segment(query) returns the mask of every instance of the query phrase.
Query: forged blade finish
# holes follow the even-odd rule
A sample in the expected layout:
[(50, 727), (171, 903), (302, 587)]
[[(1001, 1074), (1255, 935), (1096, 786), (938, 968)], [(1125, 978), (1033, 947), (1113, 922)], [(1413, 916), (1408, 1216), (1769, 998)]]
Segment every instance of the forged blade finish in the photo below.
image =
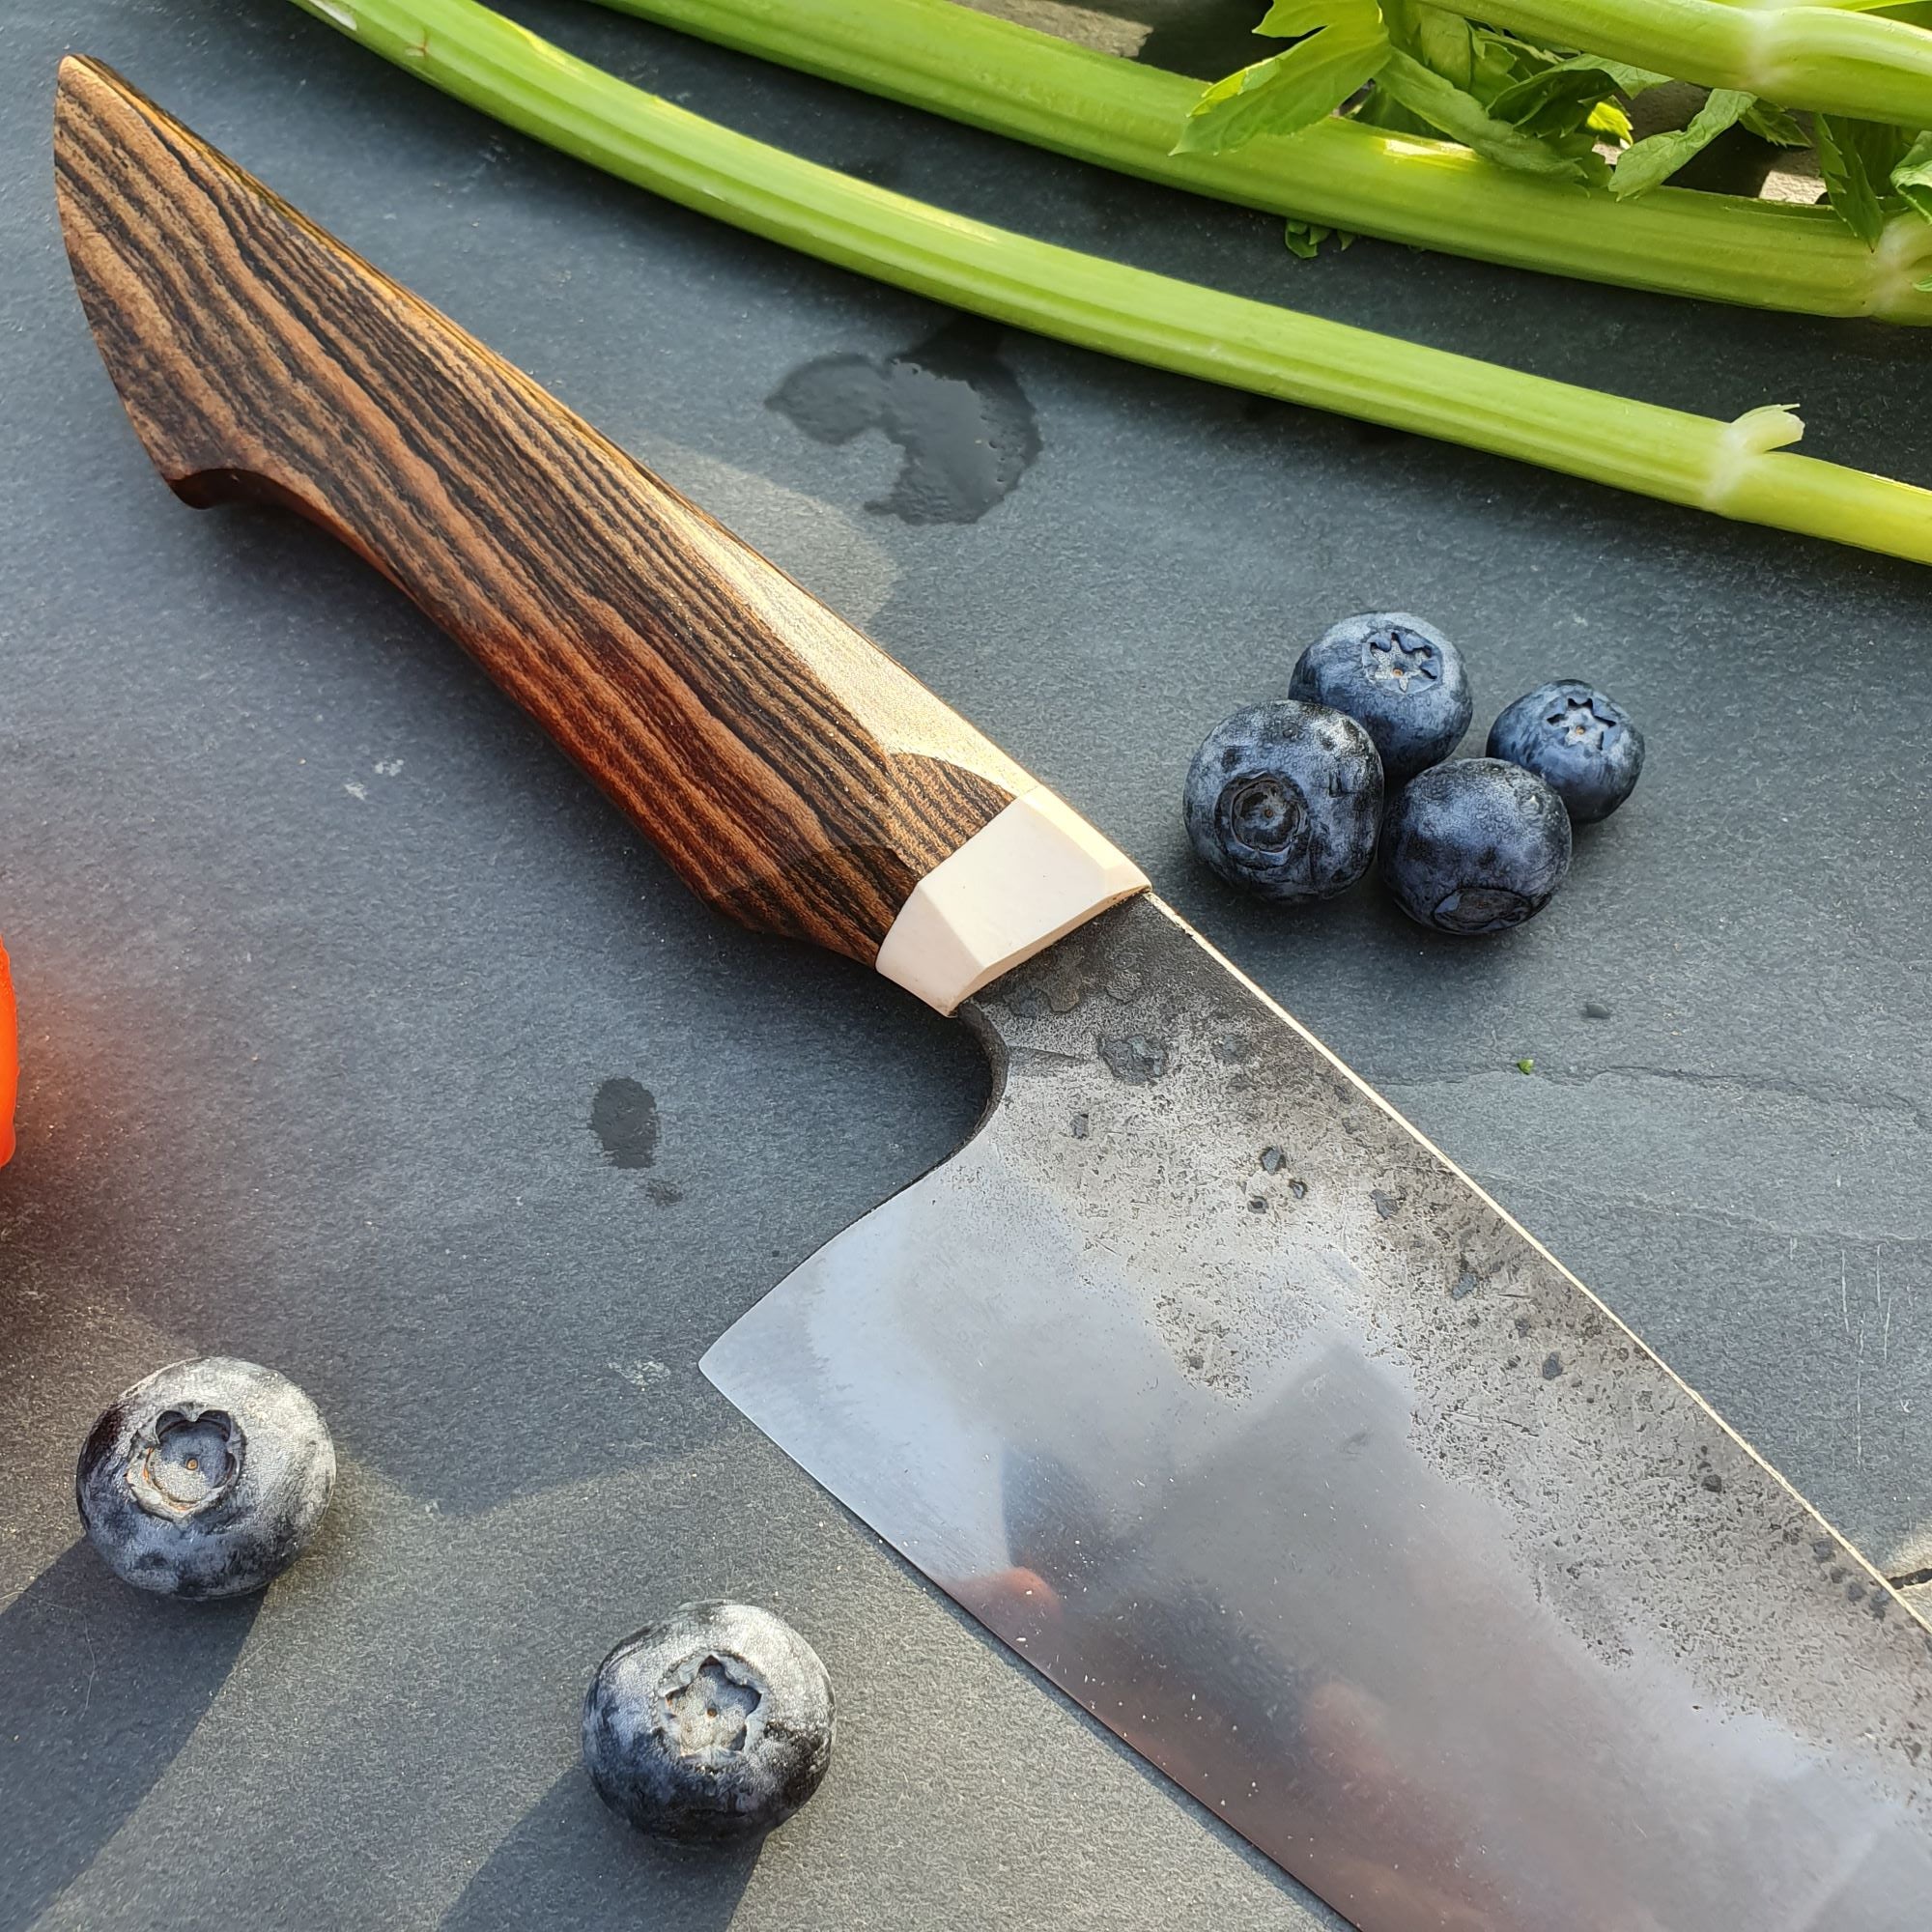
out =
[(957, 1156), (834, 1239), (730, 1330), (703, 1359), (710, 1379), (809, 1471), (1043, 1674), (1365, 1932), (1920, 1931), (1932, 1911), (1932, 1634), (1811, 1509), (1582, 1288), (1378, 1098), (1152, 898), (1107, 913), (982, 995), (973, 1014), (994, 1057), (997, 1094), (979, 1134)]

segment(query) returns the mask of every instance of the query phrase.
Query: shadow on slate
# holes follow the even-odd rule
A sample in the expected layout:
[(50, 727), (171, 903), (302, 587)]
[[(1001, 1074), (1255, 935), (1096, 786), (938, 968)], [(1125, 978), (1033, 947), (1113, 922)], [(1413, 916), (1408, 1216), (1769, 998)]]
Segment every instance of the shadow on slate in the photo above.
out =
[(187, 1605), (136, 1592), (114, 1578), (84, 1541), (73, 1545), (0, 1614), (0, 1721), (6, 1740), (0, 1759), (0, 1813), (6, 1820), (8, 1881), (0, 1901), (0, 1932), (22, 1932), (117, 1833), (185, 1745), (235, 1662), (262, 1599)]
[(635, 1832), (607, 1809), (581, 1769), (573, 1765), (519, 1822), (479, 1870), (440, 1922), (440, 1932), (600, 1932), (608, 1926), (650, 1926), (658, 1932), (720, 1932), (731, 1921), (762, 1846), (683, 1848), (659, 1844)]

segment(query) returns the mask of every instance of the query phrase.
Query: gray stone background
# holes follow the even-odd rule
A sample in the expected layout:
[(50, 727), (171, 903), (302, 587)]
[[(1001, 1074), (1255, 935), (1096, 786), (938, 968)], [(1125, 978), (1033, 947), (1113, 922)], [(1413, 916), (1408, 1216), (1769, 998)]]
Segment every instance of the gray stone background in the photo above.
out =
[[(719, 228), (505, 134), (275, 0), (9, 0), (0, 27), (0, 904), (23, 1007), (21, 1152), (0, 1181), (0, 1927), (548, 1927), (1306, 1926), (1333, 1921), (940, 1601), (709, 1390), (696, 1358), (786, 1266), (957, 1144), (983, 1091), (966, 1037), (858, 969), (721, 924), (414, 611), (317, 531), (267, 512), (188, 513), (158, 484), (122, 417), (74, 303), (53, 215), (46, 126), (57, 56), (96, 54), (541, 380), (872, 633), (1145, 862), (1161, 891), (1491, 1188), (1889, 1573), (1932, 1563), (1932, 1123), (1926, 1109), (1928, 577), (1912, 566), (1791, 539), (992, 330)], [(782, 144), (958, 208), (1197, 279), (1715, 415), (1795, 399), (1813, 453), (1932, 482), (1931, 339), (1902, 330), (1678, 304), (1375, 244), (1297, 266), (1271, 222), (1086, 170), (561, 0), (517, 0), (515, 14), (622, 74)], [(1652, 762), (1634, 806), (1581, 841), (1572, 884), (1535, 925), (1491, 945), (1424, 936), (1371, 890), (1301, 918), (1241, 904), (1187, 862), (1176, 800), (1192, 745), (1229, 708), (1281, 692), (1294, 653), (1333, 616), (1394, 604), (1463, 640), (1488, 718), (1548, 674), (1589, 673), (1644, 722)], [(843, 1697), (838, 1760), (816, 1804), (759, 1852), (694, 1861), (656, 1854), (608, 1819), (575, 1768), (576, 1700), (603, 1650), (659, 1606), (724, 1591), (776, 1605), (821, 1648)], [(71, 1462), (97, 1407), (159, 1362), (217, 1348), (278, 1365), (311, 1389), (335, 1428), (345, 1477), (320, 1547), (258, 1604), (188, 1612), (131, 1597), (76, 1542)], [(1106, 25), (1171, 65), (1234, 66), (1253, 9), (1122, 0)]]

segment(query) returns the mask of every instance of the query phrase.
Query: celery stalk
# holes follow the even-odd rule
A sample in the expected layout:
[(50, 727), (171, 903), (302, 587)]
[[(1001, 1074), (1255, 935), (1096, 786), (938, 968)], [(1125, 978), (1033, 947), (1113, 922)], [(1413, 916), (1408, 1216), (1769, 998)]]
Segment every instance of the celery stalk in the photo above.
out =
[(1563, 384), (1151, 273), (970, 220), (831, 170), (718, 126), (591, 67), (471, 0), (295, 0), (300, 6), (439, 88), (557, 148), (687, 207), (816, 257), (960, 308), (1155, 367), (1492, 451), (1631, 491), (1789, 530), (1932, 563), (1932, 491), (1790, 454), (1776, 446), (1798, 434), (1797, 419), (1781, 410), (1758, 411), (1732, 424)]
[(1544, 44), (1577, 48), (1708, 86), (1741, 90), (1785, 105), (1919, 128), (1932, 126), (1932, 34), (1906, 22), (1830, 5), (1739, 5), (1720, 0), (1433, 0), (1450, 12), (1512, 30)]
[(1197, 81), (1101, 53), (944, 0), (605, 0), (601, 3), (781, 63), (1114, 169), (1296, 219), (1548, 272), (1768, 308), (1932, 323), (1932, 293), (1914, 286), (1932, 275), (1932, 225), (1901, 215), (1871, 251), (1829, 210), (1664, 187), (1632, 200), (1495, 167), (1460, 146), (1329, 118), (1290, 138), (1262, 136), (1226, 155), (1170, 153), (1201, 88)]

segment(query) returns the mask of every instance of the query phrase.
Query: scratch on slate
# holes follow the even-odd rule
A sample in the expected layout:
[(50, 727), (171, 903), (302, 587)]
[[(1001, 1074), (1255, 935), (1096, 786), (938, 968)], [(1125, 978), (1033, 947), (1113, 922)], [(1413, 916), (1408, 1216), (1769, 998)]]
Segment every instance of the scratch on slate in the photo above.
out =
[(1857, 1355), (1855, 1369), (1855, 1439), (1857, 1463), (1861, 1470), (1864, 1465), (1862, 1439), (1862, 1366), (1864, 1350), (1865, 1320), (1861, 1313), (1857, 1339)]
[[(1890, 1300), (1885, 1300), (1881, 1293), (1881, 1301), (1884, 1311), (1882, 1344), (1882, 1365), (1889, 1365), (1889, 1333), (1896, 1292)], [(1875, 1284), (1880, 1280), (1882, 1269), (1882, 1248), (1875, 1251)]]
[(1841, 1315), (1847, 1339), (1851, 1339), (1852, 1332), (1849, 1317), (1845, 1248), (1841, 1245), (1840, 1290), (1841, 1293)]

